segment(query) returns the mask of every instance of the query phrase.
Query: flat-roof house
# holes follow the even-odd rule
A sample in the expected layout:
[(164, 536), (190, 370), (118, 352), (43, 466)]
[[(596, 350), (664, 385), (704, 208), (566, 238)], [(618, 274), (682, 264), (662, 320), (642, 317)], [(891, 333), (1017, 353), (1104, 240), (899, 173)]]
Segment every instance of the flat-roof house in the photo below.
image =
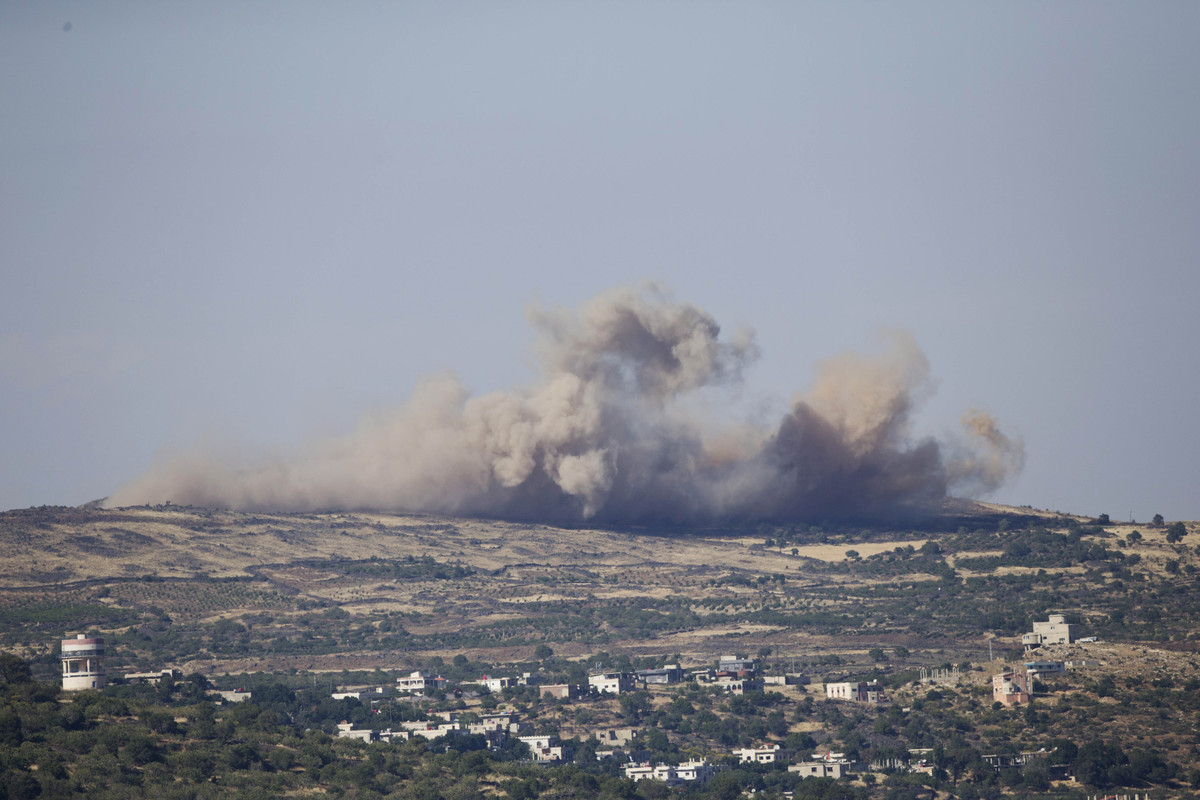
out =
[(733, 655), (723, 655), (719, 659), (717, 668), (718, 672), (747, 672), (755, 674), (759, 671), (759, 662), (755, 659), (743, 658)]
[(847, 682), (825, 683), (825, 690), (827, 699), (877, 704), (886, 702), (886, 697), (882, 686), (876, 681), (869, 682)]
[(484, 675), (477, 683), (487, 687), (491, 693), (500, 693), (504, 688), (516, 687), (518, 684), (518, 679), (514, 677), (500, 677), (494, 678)]
[(1071, 623), (1067, 623), (1063, 614), (1049, 614), (1047, 622), (1033, 622), (1033, 631), (1022, 636), (1022, 643), (1027, 647), (1035, 647), (1045, 644), (1070, 644), (1077, 639), (1079, 626)]
[(447, 680), (440, 676), (431, 676), (420, 671), (414, 671), (408, 676), (397, 678), (396, 683), (398, 689), (415, 693), (422, 693), (426, 691), (441, 689), (445, 687)]
[(733, 751), (733, 755), (738, 756), (741, 763), (774, 763), (780, 755), (780, 746), (777, 744), (770, 747), (737, 749)]
[(636, 687), (635, 679), (633, 674), (624, 672), (609, 672), (590, 676), (588, 680), (590, 686), (600, 693), (620, 694), (626, 692), (633, 691)]
[(678, 664), (670, 664), (661, 668), (644, 670), (637, 671), (636, 675), (638, 680), (646, 684), (670, 684), (680, 682), (684, 679), (684, 671), (680, 668)]
[(993, 700), (1007, 706), (1011, 706), (1021, 703), (1029, 704), (1030, 698), (1028, 687), (1028, 679), (1026, 675), (1015, 671), (1001, 673), (993, 676)]
[(849, 762), (840, 762), (810, 761), (788, 766), (788, 772), (796, 773), (804, 777), (840, 778), (848, 774)]

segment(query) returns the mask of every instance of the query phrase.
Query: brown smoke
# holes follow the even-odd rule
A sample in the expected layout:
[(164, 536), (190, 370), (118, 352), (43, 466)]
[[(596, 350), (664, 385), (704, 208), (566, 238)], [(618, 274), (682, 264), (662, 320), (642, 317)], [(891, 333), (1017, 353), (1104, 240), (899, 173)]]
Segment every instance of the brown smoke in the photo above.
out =
[(226, 460), (196, 452), (170, 459), (110, 496), (107, 506), (165, 502), (249, 510), (305, 511), (329, 509), (403, 510), (559, 521), (666, 522), (865, 516), (936, 505), (952, 490), (991, 491), (1021, 467), (1021, 445), (1002, 434), (988, 415), (972, 410), (963, 417), (966, 436), (951, 443), (910, 439), (909, 422), (915, 401), (929, 384), (929, 364), (906, 333), (893, 333), (880, 356), (844, 355), (822, 364), (813, 390), (798, 396), (774, 429), (739, 422), (715, 426), (698, 422), (688, 400), (705, 387), (740, 383), (743, 369), (758, 355), (752, 333), (742, 332), (725, 341), (714, 318), (690, 304), (675, 302), (660, 289), (645, 287), (605, 293), (576, 312), (533, 310), (528, 316), (540, 332), (541, 379), (530, 389), (471, 397), (452, 374), (435, 375), (422, 381), (407, 404), (395, 411), (365, 418), (353, 433), (312, 447), (298, 457), (230, 467)]

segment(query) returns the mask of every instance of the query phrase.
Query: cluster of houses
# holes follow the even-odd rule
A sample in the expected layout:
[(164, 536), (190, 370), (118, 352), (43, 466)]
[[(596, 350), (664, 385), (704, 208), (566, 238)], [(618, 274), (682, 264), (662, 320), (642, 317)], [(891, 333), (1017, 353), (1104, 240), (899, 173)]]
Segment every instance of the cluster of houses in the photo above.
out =
[[(1082, 659), (1060, 661), (1048, 660), (1033, 660), (1024, 662), (1021, 668), (993, 674), (993, 701), (1009, 707), (1030, 702), (1033, 683), (1039, 676), (1064, 672), (1068, 670), (1092, 668), (1100, 665), (1098, 661)], [(1043, 645), (1095, 642), (1095, 637), (1079, 638), (1079, 625), (1067, 622), (1063, 614), (1050, 614), (1046, 622), (1033, 622), (1033, 632), (1023, 634), (1022, 641), (1027, 653)]]
[[(828, 751), (814, 754), (808, 759), (787, 765), (787, 770), (804, 778), (841, 778), (865, 772), (902, 771), (931, 774), (935, 767), (928, 759), (931, 749), (910, 750), (910, 760), (903, 761), (895, 759), (869, 763), (849, 760), (844, 753)], [(634, 781), (650, 779), (666, 782), (669, 786), (677, 786), (689, 781), (706, 782), (726, 767), (720, 764), (711, 764), (704, 760), (693, 760), (674, 766), (664, 764), (634, 763), (624, 767), (624, 776)], [(790, 755), (777, 744), (768, 747), (736, 749), (731, 752), (742, 763), (770, 764), (787, 761)]]
[(535, 734), (530, 724), (522, 722), (516, 713), (508, 712), (480, 715), (476, 721), (464, 722), (457, 711), (435, 712), (433, 719), (422, 721), (402, 722), (397, 729), (376, 730), (370, 729), (355, 729), (350, 722), (338, 724), (338, 737), (353, 738), (368, 742), (402, 741), (418, 736), (431, 740), (464, 735), (481, 735), (486, 738), (488, 749), (494, 750), (500, 748), (513, 736), (529, 746), (533, 760), (545, 763), (560, 761), (571, 757), (570, 751), (563, 748), (554, 734)]
[[(624, 767), (624, 776), (634, 781), (649, 779), (666, 782), (670, 787), (693, 781), (703, 784), (724, 769), (724, 765), (713, 765), (702, 759), (689, 761), (675, 766), (663, 764), (635, 763)], [(811, 760), (789, 765), (787, 771), (799, 774), (803, 777), (831, 777), (838, 778), (861, 770), (866, 766), (846, 759), (842, 753), (827, 752), (813, 756)], [(734, 749), (731, 754), (739, 759), (739, 763), (770, 764), (785, 760), (787, 756), (779, 744), (766, 747)]]
[[(608, 671), (589, 675), (586, 684), (544, 684), (538, 675), (527, 672), (520, 676), (493, 677), (485, 675), (473, 683), (495, 694), (509, 688), (537, 686), (540, 696), (558, 699), (573, 699), (593, 694), (621, 694), (651, 685), (674, 684), (690, 680), (715, 685), (733, 694), (741, 694), (747, 691), (761, 691), (766, 685), (791, 685), (808, 683), (808, 679), (798, 674), (763, 677), (758, 660), (729, 655), (720, 657), (716, 667), (687, 672), (677, 664), (669, 664), (659, 668), (634, 671)], [(347, 690), (334, 693), (333, 698), (377, 699), (405, 692), (417, 696), (449, 688), (447, 678), (415, 670), (408, 675), (397, 679), (394, 686), (360, 690)]]

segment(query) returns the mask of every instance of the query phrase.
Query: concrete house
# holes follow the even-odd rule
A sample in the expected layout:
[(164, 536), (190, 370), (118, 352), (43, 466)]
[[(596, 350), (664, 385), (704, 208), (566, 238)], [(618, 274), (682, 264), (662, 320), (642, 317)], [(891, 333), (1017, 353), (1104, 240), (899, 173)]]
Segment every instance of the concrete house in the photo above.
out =
[(602, 745), (608, 747), (622, 747), (627, 745), (634, 739), (638, 732), (637, 728), (624, 728), (622, 729), (605, 729), (593, 731), (592, 736)]
[(773, 763), (777, 760), (780, 754), (780, 746), (777, 744), (770, 747), (737, 749), (732, 751), (734, 755), (739, 757), (741, 763), (758, 763), (762, 764)]
[(788, 772), (799, 774), (803, 777), (840, 778), (849, 773), (849, 762), (840, 762), (810, 761), (788, 766)]
[(648, 764), (631, 764), (624, 767), (625, 777), (635, 782), (645, 779), (659, 780), (670, 786), (678, 786), (687, 781), (695, 781), (702, 784), (707, 782), (716, 774), (717, 768), (703, 760), (692, 760), (676, 766), (670, 766), (663, 764), (659, 764), (652, 766)]
[(753, 674), (757, 674), (759, 670), (759, 663), (757, 659), (741, 658), (734, 655), (724, 655), (719, 658), (717, 669), (718, 672), (743, 672)]
[(447, 681), (440, 676), (432, 676), (419, 671), (414, 671), (408, 676), (401, 677), (396, 680), (397, 689), (414, 693), (423, 693), (427, 691), (445, 688)]
[(887, 701), (883, 688), (876, 680), (871, 682), (847, 682), (825, 683), (826, 699), (876, 704), (883, 703)]
[(1064, 661), (1031, 661), (1024, 663), (1024, 670), (1031, 679), (1038, 675), (1064, 673), (1066, 669)]
[(636, 673), (637, 679), (645, 684), (671, 684), (681, 682), (684, 678), (685, 672), (676, 664), (671, 664), (658, 669), (640, 670)]
[(748, 676), (741, 676), (729, 673), (718, 673), (715, 684), (720, 688), (732, 694), (740, 695), (750, 691), (762, 691), (764, 687), (763, 680)]
[(1001, 673), (993, 676), (993, 700), (1009, 707), (1021, 703), (1029, 704), (1028, 675), (1014, 671)]
[(143, 683), (153, 685), (157, 685), (165, 678), (169, 677), (175, 680), (181, 679), (184, 676), (181, 670), (173, 668), (166, 668), (156, 672), (134, 673), (126, 673), (124, 676), (125, 681), (132, 683)]
[(485, 686), (491, 693), (499, 693), (504, 689), (518, 686), (518, 679), (514, 677), (504, 677), (492, 678), (485, 675), (477, 682), (481, 685)]
[(634, 691), (636, 687), (634, 674), (623, 672), (609, 672), (596, 675), (589, 676), (588, 680), (590, 686), (600, 693), (620, 694), (626, 692)]
[(1078, 637), (1078, 625), (1067, 623), (1063, 614), (1050, 614), (1046, 622), (1033, 622), (1033, 631), (1022, 636), (1022, 644), (1028, 648), (1034, 648), (1044, 644), (1072, 644)]

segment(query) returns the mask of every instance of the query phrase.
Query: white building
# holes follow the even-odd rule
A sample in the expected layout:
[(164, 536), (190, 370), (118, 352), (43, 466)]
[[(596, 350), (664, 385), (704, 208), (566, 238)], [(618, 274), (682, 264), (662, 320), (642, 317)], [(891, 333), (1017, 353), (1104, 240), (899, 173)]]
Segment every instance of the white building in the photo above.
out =
[(756, 748), (747, 748), (734, 750), (732, 753), (740, 758), (740, 763), (773, 763), (776, 761), (780, 751), (780, 746), (777, 744), (770, 747)]
[(440, 676), (435, 677), (419, 671), (414, 671), (408, 676), (396, 679), (397, 689), (417, 693), (444, 688), (448, 681)]
[(561, 746), (557, 734), (544, 734), (536, 735), (519, 736), (518, 739), (529, 747), (531, 756), (534, 761), (540, 763), (550, 763), (564, 760), (569, 754), (568, 749)]
[(105, 650), (103, 637), (88, 638), (85, 634), (78, 634), (74, 639), (61, 639), (62, 681), (63, 689), (69, 691), (103, 688), (106, 684), (106, 675), (103, 664)]
[(338, 738), (350, 738), (369, 743), (380, 739), (380, 732), (369, 729), (354, 729), (352, 723), (348, 722), (342, 722), (337, 725), (338, 730), (337, 734)]
[(668, 786), (677, 786), (686, 781), (695, 781), (702, 784), (707, 782), (716, 774), (717, 769), (703, 760), (692, 760), (674, 767), (663, 764), (659, 764), (652, 766), (648, 764), (632, 764), (624, 767), (625, 777), (635, 782), (645, 779), (650, 779), (665, 782)]
[(719, 674), (716, 680), (716, 685), (720, 688), (732, 694), (740, 695), (750, 691), (762, 691), (764, 687), (762, 680), (750, 677), (738, 677), (734, 675), (726, 674)]
[(588, 681), (590, 686), (600, 693), (606, 693), (617, 694), (632, 691), (636, 688), (635, 676), (630, 673), (620, 672), (611, 672), (589, 676)]
[(882, 687), (876, 680), (869, 683), (863, 682), (848, 682), (826, 683), (825, 690), (827, 699), (877, 704), (886, 702), (886, 697)]
[(681, 764), (675, 768), (676, 777), (681, 781), (696, 781), (702, 784), (706, 783), (716, 774), (717, 770), (713, 765), (709, 764), (701, 758), (700, 760), (692, 760)]
[(516, 687), (518, 684), (518, 679), (514, 677), (506, 677), (492, 678), (485, 675), (477, 682), (485, 686), (493, 693), (498, 693), (507, 688)]
[(554, 734), (544, 734), (542, 735), (531, 735), (518, 737), (520, 741), (532, 748), (547, 748), (558, 744), (558, 736)]

